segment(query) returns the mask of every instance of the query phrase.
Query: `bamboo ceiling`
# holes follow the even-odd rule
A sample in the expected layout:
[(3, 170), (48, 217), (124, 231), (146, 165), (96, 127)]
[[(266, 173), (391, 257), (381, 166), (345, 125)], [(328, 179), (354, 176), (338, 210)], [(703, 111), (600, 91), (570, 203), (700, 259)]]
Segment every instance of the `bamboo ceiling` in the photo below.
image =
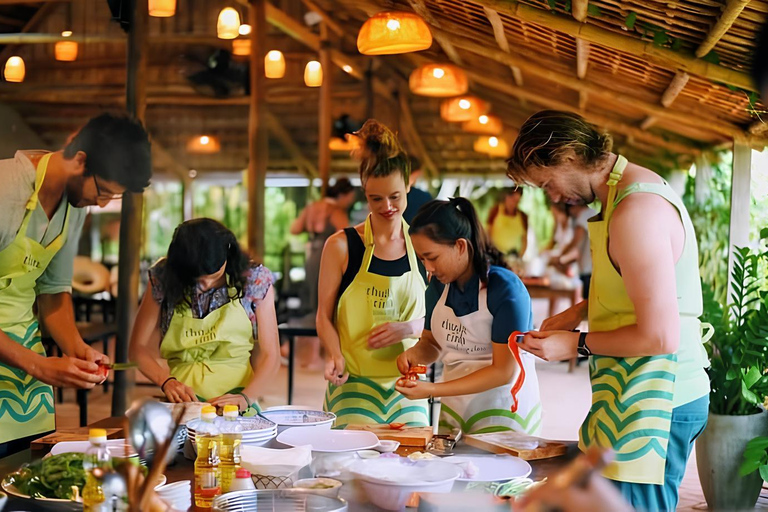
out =
[[(614, 135), (618, 150), (650, 165), (683, 166), (704, 150), (731, 145), (734, 140), (760, 148), (768, 142), (768, 131), (761, 119), (765, 110), (748, 75), (756, 34), (768, 15), (768, 1), (762, 0), (623, 0), (524, 0), (274, 0), (267, 11), (269, 48), (284, 51), (288, 69), (284, 79), (268, 81), (270, 144), (269, 170), (316, 173), (317, 161), (319, 90), (303, 86), (304, 63), (317, 58), (319, 28), (304, 23), (307, 11), (320, 12), (331, 29), (335, 64), (350, 63), (351, 73), (333, 68), (333, 117), (347, 114), (361, 122), (369, 112), (399, 131), (408, 149), (441, 172), (503, 172), (504, 163), (471, 150), (476, 137), (439, 118), (439, 100), (415, 96), (407, 92), (407, 76), (416, 66), (428, 62), (453, 62), (468, 71), (472, 93), (488, 101), (505, 123), (504, 137), (512, 144), (518, 127), (529, 115), (543, 108), (576, 110)], [(27, 76), (23, 84), (0, 83), (0, 100), (14, 107), (30, 127), (51, 147), (59, 147), (70, 133), (91, 116), (103, 110), (119, 110), (124, 104), (125, 64), (125, 33), (111, 20), (106, 0), (80, 0), (27, 3), (0, 0), (1, 63), (16, 53), (26, 60)], [(216, 39), (216, 17), (221, 7), (238, 4), (244, 19), (247, 1), (178, 0), (177, 15), (168, 19), (150, 18), (147, 125), (158, 150), (154, 164), (160, 172), (184, 173), (191, 168), (203, 172), (243, 170), (247, 165), (248, 98), (243, 87), (233, 89), (223, 100), (193, 88), (188, 79), (217, 48), (231, 49), (231, 42)], [(354, 41), (365, 18), (381, 10), (415, 10), (430, 24), (435, 40), (430, 50), (411, 54), (371, 58), (359, 55)], [(54, 61), (52, 42), (33, 44), (20, 39), (38, 34), (58, 35), (67, 28), (91, 42), (81, 42), (77, 61), (68, 63)], [(223, 150), (213, 155), (188, 154), (185, 143), (193, 136), (203, 134), (219, 136)], [(344, 154), (333, 154), (332, 172), (350, 171), (355, 166)], [(30, 34), (3, 41), (4, 34)], [(370, 69), (370, 85), (364, 78)]]

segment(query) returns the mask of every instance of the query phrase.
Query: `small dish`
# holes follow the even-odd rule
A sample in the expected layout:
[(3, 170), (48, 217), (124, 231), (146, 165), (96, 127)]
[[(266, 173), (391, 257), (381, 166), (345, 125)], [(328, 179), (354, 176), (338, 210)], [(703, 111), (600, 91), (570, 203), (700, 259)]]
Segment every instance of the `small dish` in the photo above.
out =
[(375, 450), (382, 453), (391, 453), (396, 451), (399, 447), (401, 443), (397, 441), (391, 440), (380, 440), (378, 446), (374, 447), (374, 451)]
[(296, 481), (293, 486), (295, 488), (299, 488), (315, 494), (317, 494), (333, 498), (337, 498), (343, 483), (337, 480), (328, 478), (309, 478)]
[(373, 459), (377, 458), (381, 456), (381, 453), (375, 450), (376, 449), (372, 449), (370, 450), (363, 450), (357, 451), (357, 455), (362, 459)]

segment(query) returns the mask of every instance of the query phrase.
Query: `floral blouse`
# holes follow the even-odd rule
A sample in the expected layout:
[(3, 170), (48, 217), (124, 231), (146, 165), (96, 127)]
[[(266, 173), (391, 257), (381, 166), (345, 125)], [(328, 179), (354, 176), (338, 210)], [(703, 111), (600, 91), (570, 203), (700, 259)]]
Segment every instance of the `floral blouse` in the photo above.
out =
[[(262, 265), (253, 263), (245, 273), (246, 281), (244, 295), (241, 302), (252, 324), (254, 340), (258, 337), (256, 310), (258, 306), (267, 294), (275, 279), (271, 271)], [(194, 318), (203, 318), (213, 311), (230, 302), (228, 287), (226, 285), (204, 291), (196, 290), (194, 295), (191, 299), (191, 310)], [(169, 304), (164, 301), (164, 291), (160, 277), (165, 268), (165, 257), (150, 268), (148, 272), (150, 281), (152, 285), (152, 295), (154, 300), (161, 305), (161, 316), (160, 320), (161, 336), (164, 337), (168, 329), (174, 313), (175, 304)]]

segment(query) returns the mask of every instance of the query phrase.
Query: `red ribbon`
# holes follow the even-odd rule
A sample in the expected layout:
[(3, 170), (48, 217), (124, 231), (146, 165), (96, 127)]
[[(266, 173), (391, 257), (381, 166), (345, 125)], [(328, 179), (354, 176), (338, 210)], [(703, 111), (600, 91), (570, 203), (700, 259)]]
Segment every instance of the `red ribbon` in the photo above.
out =
[(511, 392), (513, 400), (513, 403), (511, 407), (511, 412), (516, 412), (518, 408), (519, 404), (517, 396), (518, 393), (522, 387), (525, 377), (525, 370), (521, 358), (518, 345), (516, 340), (516, 336), (526, 334), (515, 330), (508, 338), (508, 346), (515, 359), (517, 362), (521, 372), (511, 388)]

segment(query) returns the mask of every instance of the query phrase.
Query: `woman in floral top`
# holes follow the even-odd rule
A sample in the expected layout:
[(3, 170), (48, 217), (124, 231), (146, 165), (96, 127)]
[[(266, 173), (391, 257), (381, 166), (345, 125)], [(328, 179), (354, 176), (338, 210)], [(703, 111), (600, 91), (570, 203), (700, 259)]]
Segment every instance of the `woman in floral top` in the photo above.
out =
[[(202, 218), (185, 222), (177, 227), (166, 257), (157, 262), (149, 271), (149, 285), (140, 306), (130, 343), (131, 359), (138, 362), (140, 371), (158, 385), (170, 402), (207, 401), (219, 407), (229, 404), (237, 404), (241, 411), (259, 411), (255, 399), (267, 386), (279, 367), (279, 340), (274, 304), (273, 275), (266, 267), (252, 262), (242, 250), (232, 232), (212, 219)], [(161, 358), (168, 362), (167, 368), (157, 362)], [(253, 350), (255, 340), (259, 341), (259, 350)]]

